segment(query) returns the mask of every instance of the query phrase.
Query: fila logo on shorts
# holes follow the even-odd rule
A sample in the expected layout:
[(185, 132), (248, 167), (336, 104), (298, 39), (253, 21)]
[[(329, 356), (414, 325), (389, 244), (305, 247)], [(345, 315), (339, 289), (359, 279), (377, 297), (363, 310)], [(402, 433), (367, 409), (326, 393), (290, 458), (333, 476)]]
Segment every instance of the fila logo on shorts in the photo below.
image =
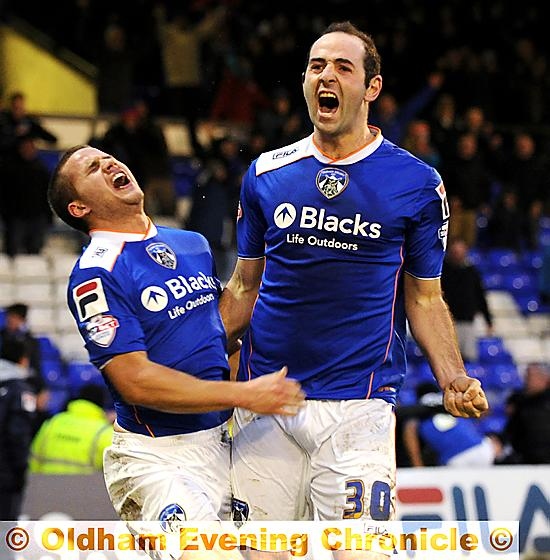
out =
[(109, 310), (101, 280), (99, 277), (80, 284), (75, 287), (72, 293), (74, 302), (78, 312), (79, 320), (83, 322), (96, 315), (107, 312)]

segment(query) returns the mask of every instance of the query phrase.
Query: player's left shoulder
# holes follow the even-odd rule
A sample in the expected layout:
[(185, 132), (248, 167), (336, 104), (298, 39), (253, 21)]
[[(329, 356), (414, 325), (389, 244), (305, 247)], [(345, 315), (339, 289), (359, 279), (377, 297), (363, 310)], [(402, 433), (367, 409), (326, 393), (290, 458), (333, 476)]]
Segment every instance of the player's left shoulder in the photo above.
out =
[(311, 135), (292, 144), (273, 150), (261, 154), (256, 161), (255, 171), (257, 176), (269, 171), (276, 170), (300, 160), (306, 157), (312, 156), (311, 149)]
[(166, 227), (158, 227), (158, 236), (150, 240), (157, 245), (166, 245), (178, 253), (184, 253), (207, 252), (211, 249), (208, 241), (204, 235), (196, 231), (174, 228)]

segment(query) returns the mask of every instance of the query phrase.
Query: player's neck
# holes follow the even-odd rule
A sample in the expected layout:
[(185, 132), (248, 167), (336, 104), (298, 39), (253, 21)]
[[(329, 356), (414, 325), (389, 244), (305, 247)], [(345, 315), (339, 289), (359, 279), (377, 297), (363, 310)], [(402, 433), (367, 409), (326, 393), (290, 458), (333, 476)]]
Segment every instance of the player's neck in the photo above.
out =
[(355, 132), (347, 134), (330, 134), (324, 133), (316, 129), (313, 135), (313, 141), (315, 145), (323, 154), (331, 159), (336, 160), (344, 159), (352, 154), (357, 152), (365, 147), (375, 139), (376, 135), (367, 127), (359, 133)]
[(122, 233), (143, 233), (145, 236), (151, 225), (151, 219), (143, 212), (137, 214), (126, 216), (121, 216), (114, 220), (97, 220), (93, 225), (92, 230), (109, 231), (114, 231)]

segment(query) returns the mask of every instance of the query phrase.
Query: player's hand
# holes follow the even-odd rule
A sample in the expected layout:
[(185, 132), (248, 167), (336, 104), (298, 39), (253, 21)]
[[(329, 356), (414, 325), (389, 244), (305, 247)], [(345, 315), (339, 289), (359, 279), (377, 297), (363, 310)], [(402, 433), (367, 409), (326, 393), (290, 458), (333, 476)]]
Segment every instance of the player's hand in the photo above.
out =
[(445, 389), (443, 403), (446, 410), (454, 416), (468, 418), (479, 418), (489, 410), (488, 402), (479, 380), (466, 376), (461, 376), (454, 379)]
[(288, 370), (286, 366), (279, 370), (270, 374), (264, 375), (247, 382), (243, 383), (241, 399), (239, 406), (260, 414), (270, 414), (295, 415), (304, 404), (305, 400), (305, 395), (297, 381), (286, 377)]

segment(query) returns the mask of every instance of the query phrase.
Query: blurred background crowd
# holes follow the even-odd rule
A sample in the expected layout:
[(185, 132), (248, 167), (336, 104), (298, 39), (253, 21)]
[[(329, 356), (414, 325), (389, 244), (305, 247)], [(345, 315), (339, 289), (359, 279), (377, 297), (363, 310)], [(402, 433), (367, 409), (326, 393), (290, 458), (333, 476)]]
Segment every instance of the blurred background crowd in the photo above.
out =
[[(371, 107), (370, 123), (380, 127), (383, 135), (441, 171), (452, 208), (449, 235), (451, 242), (443, 280), (469, 370), (487, 383), (493, 414), (479, 423), (477, 435), (463, 435), (473, 446), (491, 438), (490, 462), (550, 462), (550, 394), (549, 352), (543, 344), (550, 332), (550, 56), (546, 22), (535, 0), (526, 0), (520, 6), (506, 1), (404, 0), (358, 2), (327, 0), (315, 10), (287, 0), (269, 3), (246, 0), (194, 0), (189, 2), (141, 0), (58, 0), (54, 10), (38, 9), (34, 2), (0, 2), (1, 21), (45, 37), (53, 55), (69, 52), (94, 68), (98, 113), (110, 122), (106, 130), (85, 140), (127, 162), (145, 191), (149, 213), (159, 221), (202, 232), (212, 245), (222, 281), (227, 280), (235, 258), (234, 224), (242, 173), (261, 152), (289, 144), (312, 132), (301, 94), (301, 78), (309, 45), (329, 22), (347, 18), (373, 35), (382, 57), (383, 93)], [(25, 108), (29, 91), (2, 91), (0, 122), (0, 215), (4, 264), (23, 255), (42, 255), (50, 233), (63, 227), (55, 223), (45, 199), (49, 174), (59, 155), (60, 139)], [(427, 441), (434, 428), (418, 427), (442, 412), (423, 383), (431, 378), (417, 347), (408, 345), (411, 372), (401, 400), (403, 437), (399, 458), (400, 465), (447, 464), (449, 453), (437, 454), (437, 443)], [(86, 381), (101, 378), (83, 358), (52, 348), (52, 337), (41, 331), (37, 337), (42, 354), (35, 391), (46, 403), (40, 421), (60, 411)], [(185, 124), (189, 140), (184, 155), (171, 153), (162, 123), (170, 119)], [(49, 277), (53, 292), (62, 296), (55, 304), (61, 314), (64, 276)], [(515, 337), (524, 337), (520, 352), (511, 351)], [(85, 239), (73, 238), (76, 254)], [(62, 259), (50, 256), (51, 272)], [(15, 295), (21, 277), (11, 277)], [(541, 343), (536, 348), (524, 346), (527, 339)]]

